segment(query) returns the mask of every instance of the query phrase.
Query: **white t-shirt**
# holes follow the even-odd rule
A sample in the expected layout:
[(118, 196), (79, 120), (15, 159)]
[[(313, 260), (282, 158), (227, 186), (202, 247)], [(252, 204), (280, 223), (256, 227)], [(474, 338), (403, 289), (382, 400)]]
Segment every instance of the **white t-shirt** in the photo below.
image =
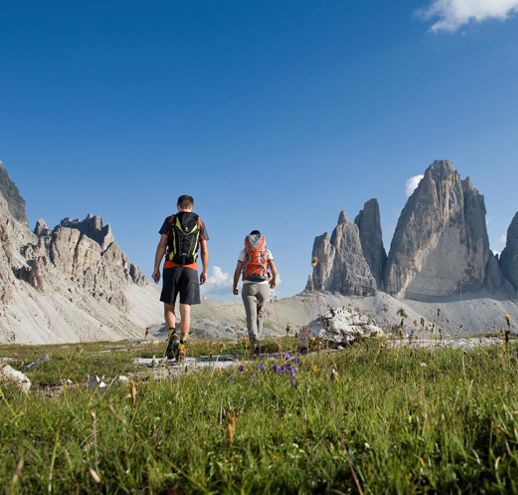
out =
[[(243, 248), (240, 253), (238, 258), (238, 262), (245, 263), (246, 259), (246, 248)], [(259, 282), (256, 282), (244, 280), (242, 284), (253, 284), (251, 283), (260, 284), (269, 284), (269, 281), (267, 280)], [(266, 248), (266, 252), (268, 259), (269, 260), (273, 262), (274, 258), (270, 250)]]

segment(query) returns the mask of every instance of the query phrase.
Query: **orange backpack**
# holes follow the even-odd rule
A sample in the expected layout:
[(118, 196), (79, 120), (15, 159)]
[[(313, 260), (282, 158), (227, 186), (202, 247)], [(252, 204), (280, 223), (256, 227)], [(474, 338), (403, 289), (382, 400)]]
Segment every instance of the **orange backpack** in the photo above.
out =
[(246, 252), (243, 270), (243, 280), (254, 282), (261, 282), (269, 280), (270, 276), (268, 269), (268, 265), (269, 259), (264, 236), (248, 235), (245, 239)]

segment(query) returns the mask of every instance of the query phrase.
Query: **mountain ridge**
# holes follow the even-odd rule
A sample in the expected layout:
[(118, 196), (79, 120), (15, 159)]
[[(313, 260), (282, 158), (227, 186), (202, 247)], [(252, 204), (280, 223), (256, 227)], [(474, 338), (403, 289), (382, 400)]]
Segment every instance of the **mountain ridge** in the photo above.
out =
[(25, 209), (25, 203), (3, 165), (0, 170), (0, 238), (2, 242), (0, 253), (0, 341), (41, 343), (132, 338), (143, 335), (145, 326), (154, 324), (160, 319), (161, 309), (156, 289), (149, 284), (143, 274), (127, 257), (115, 241), (110, 226), (105, 225), (101, 217), (89, 215), (83, 220), (64, 219), (51, 230), (43, 220), (38, 220), (33, 231), (29, 229)]
[[(405, 267), (393, 262), (398, 268), (404, 290), (397, 298), (379, 289), (386, 289), (386, 266), (388, 259), (381, 236), (379, 204), (369, 199), (353, 223), (343, 211), (331, 236), (325, 234), (316, 238), (313, 253), (315, 266), (306, 291), (298, 295), (273, 302), (267, 306), (266, 332), (270, 335), (284, 335), (287, 327), (305, 325), (330, 307), (352, 305), (370, 313), (386, 327), (400, 324), (400, 309), (408, 314), (408, 322), (416, 331), (422, 318), (427, 329), (441, 328), (453, 335), (501, 329), (507, 313), (518, 320), (518, 307), (515, 288), (508, 278), (518, 270), (518, 213), (509, 228), (506, 248), (500, 257), (493, 255), (486, 246), (485, 209), (483, 199), (469, 179), (462, 180), (440, 164), (436, 179), (425, 187), (435, 199), (432, 205), (445, 213), (443, 225), (430, 225), (435, 240), (440, 239), (448, 225), (467, 237), (460, 250), (487, 264), (473, 268), (479, 290), (472, 293), (454, 284), (460, 290), (442, 294), (411, 294), (413, 299), (405, 298), (416, 277), (414, 271), (404, 275)], [(137, 267), (132, 264), (116, 243), (111, 227), (101, 217), (89, 214), (83, 220), (66, 218), (51, 229), (41, 218), (31, 231), (24, 213), (25, 203), (14, 183), (5, 181), (0, 196), (0, 342), (51, 343), (142, 338), (146, 327), (156, 336), (163, 337), (162, 308), (158, 300), (159, 289), (149, 283)], [(193, 308), (193, 337), (228, 339), (244, 334), (244, 309), (239, 302), (202, 301), (202, 305)], [(428, 249), (430, 242), (411, 242), (407, 253), (417, 258), (422, 245)], [(402, 223), (402, 232), (411, 234), (416, 221)], [(6, 199), (3, 190), (16, 191)], [(416, 201), (427, 211), (426, 201)]]
[[(400, 299), (433, 300), (463, 293), (477, 293), (485, 290), (498, 296), (515, 297), (518, 286), (518, 213), (510, 228), (508, 236), (508, 246), (499, 259), (490, 250), (485, 217), (486, 211), (484, 197), (474, 186), (469, 176), (463, 180), (449, 160), (436, 160), (427, 169), (422, 179), (401, 212), (388, 255), (386, 259), (381, 233), (377, 200), (369, 200), (356, 218), (362, 240), (362, 256), (355, 251), (343, 254), (343, 258), (355, 256), (359, 263), (365, 261), (369, 265), (372, 275), (377, 281), (377, 291), (382, 290)], [(355, 292), (355, 285), (363, 286), (363, 279), (349, 280), (349, 290), (345, 293), (335, 281), (335, 275), (343, 268), (333, 258), (334, 270), (329, 268), (330, 254), (321, 248), (325, 243), (326, 235), (314, 239), (314, 258), (318, 260), (307, 288), (322, 289), (347, 295)], [(370, 210), (368, 227), (363, 227), (365, 212)]]

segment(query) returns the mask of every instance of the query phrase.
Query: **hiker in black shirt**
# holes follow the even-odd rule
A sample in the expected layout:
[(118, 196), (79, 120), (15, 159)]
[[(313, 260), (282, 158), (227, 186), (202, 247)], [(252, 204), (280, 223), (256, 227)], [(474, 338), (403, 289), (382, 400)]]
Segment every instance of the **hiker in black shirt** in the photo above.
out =
[[(166, 354), (169, 359), (173, 357), (180, 361), (185, 355), (185, 345), (190, 331), (190, 307), (194, 304), (200, 304), (200, 286), (206, 282), (208, 270), (208, 253), (207, 240), (209, 239), (205, 225), (199, 216), (193, 212), (195, 202), (191, 196), (179, 196), (177, 205), (178, 213), (166, 218), (159, 232), (161, 236), (156, 252), (152, 278), (157, 284), (160, 279), (160, 267), (162, 259), (166, 257), (163, 272), (163, 286), (160, 300), (164, 303), (164, 315), (169, 334), (168, 344)], [(175, 305), (178, 294), (180, 295), (180, 310), (181, 316), (180, 335), (177, 334), (176, 327)], [(197, 259), (200, 249), (203, 269), (198, 282), (198, 268)]]

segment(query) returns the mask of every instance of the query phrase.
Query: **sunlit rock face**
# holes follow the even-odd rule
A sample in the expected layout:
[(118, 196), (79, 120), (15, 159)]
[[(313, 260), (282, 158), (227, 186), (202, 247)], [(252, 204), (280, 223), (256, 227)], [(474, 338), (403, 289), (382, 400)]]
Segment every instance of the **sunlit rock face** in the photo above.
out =
[(38, 220), (33, 232), (29, 229), (25, 209), (25, 203), (4, 167), (0, 167), (0, 342), (50, 342), (126, 338), (137, 335), (142, 331), (131, 318), (141, 321), (140, 315), (127, 298), (149, 301), (149, 285), (144, 276), (136, 266), (132, 264), (115, 241), (110, 227), (100, 217), (88, 215), (84, 220), (64, 219), (58, 226), (51, 230), (43, 220)]
[(344, 212), (341, 211), (337, 225), (329, 239), (327, 233), (315, 238), (312, 255), (314, 263), (311, 287), (315, 290), (335, 292), (345, 295), (372, 295), (376, 293), (376, 283), (369, 266), (363, 255), (358, 227), (348, 219)]
[(514, 290), (518, 290), (518, 214), (517, 212), (507, 232), (507, 239), (506, 246), (501, 255), (500, 260), (500, 266), (505, 276), (513, 286)]
[(358, 227), (363, 255), (369, 266), (372, 274), (376, 282), (378, 289), (382, 290), (384, 285), (383, 279), (385, 267), (387, 260), (387, 255), (383, 244), (379, 204), (376, 199), (371, 199), (365, 203), (363, 208), (355, 219), (355, 223)]
[[(20, 193), (15, 183), (11, 179), (1, 161), (0, 163), (0, 194), (5, 200), (4, 208), (6, 207), (9, 215), (16, 220), (24, 225), (28, 225), (28, 222), (25, 210), (25, 202)], [(3, 214), (7, 214), (5, 211)]]
[(433, 163), (427, 170), (417, 188), (409, 199), (399, 219), (392, 243), (385, 272), (385, 288), (387, 292), (402, 298), (423, 298), (454, 295), (464, 292), (476, 292), (485, 287), (494, 290), (505, 286), (505, 282), (490, 250), (485, 219), (486, 211), (483, 197), (473, 185), (469, 178), (463, 180), (450, 162), (441, 160)]

